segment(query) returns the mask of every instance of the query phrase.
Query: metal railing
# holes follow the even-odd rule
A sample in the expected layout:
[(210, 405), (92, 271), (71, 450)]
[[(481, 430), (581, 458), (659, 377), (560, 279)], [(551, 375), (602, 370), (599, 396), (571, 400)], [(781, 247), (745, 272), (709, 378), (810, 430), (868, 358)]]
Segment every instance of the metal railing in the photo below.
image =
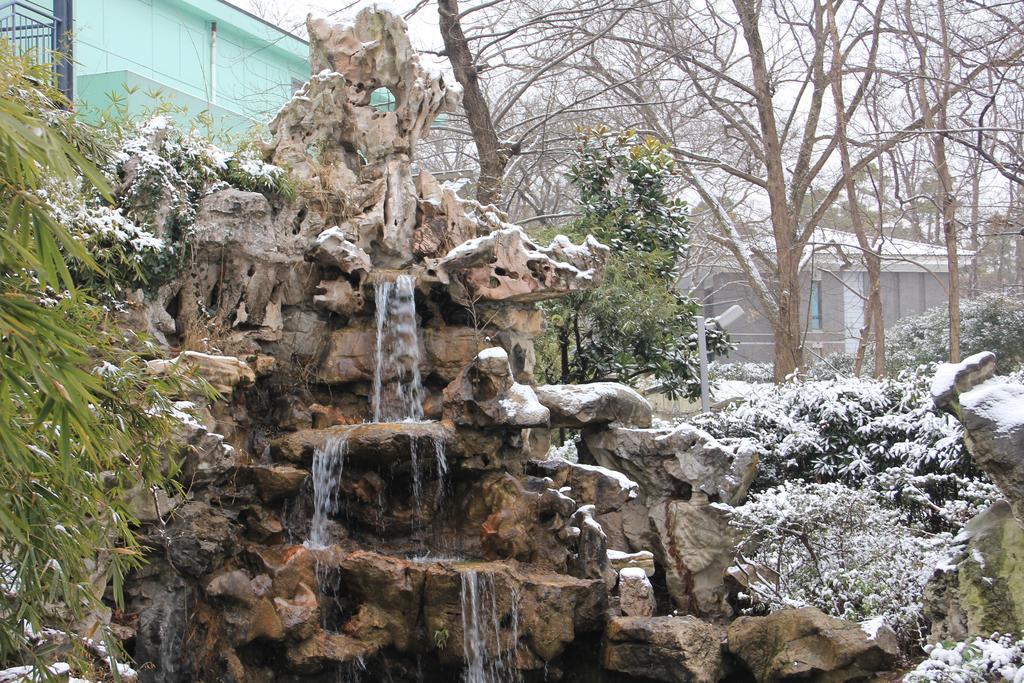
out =
[(59, 87), (70, 100), (72, 96), (72, 76), (71, 47), (67, 32), (70, 28), (71, 0), (58, 0), (54, 2), (56, 14), (31, 2), (16, 0), (0, 1), (0, 39), (5, 39), (12, 43), (14, 54), (26, 56), (36, 65), (52, 65), (58, 77)]
[(29, 56), (33, 62), (38, 65), (54, 63), (54, 53), (58, 51), (59, 20), (50, 12), (32, 3), (13, 0), (0, 4), (0, 38), (5, 38), (11, 43), (16, 54)]

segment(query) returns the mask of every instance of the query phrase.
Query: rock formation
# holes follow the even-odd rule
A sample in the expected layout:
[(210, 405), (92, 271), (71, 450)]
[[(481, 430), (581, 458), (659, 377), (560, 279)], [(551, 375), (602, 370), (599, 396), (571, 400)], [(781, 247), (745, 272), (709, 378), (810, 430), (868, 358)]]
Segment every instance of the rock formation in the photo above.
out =
[(974, 462), (990, 476), (1006, 499), (995, 503), (967, 523), (957, 540), (962, 543), (960, 552), (945, 565), (936, 569), (925, 591), (925, 613), (932, 625), (930, 640), (963, 640), (977, 636), (986, 637), (996, 632), (1017, 632), (1024, 627), (1024, 572), (1020, 560), (1024, 552), (1024, 387), (995, 376), (996, 359), (993, 353), (982, 352), (955, 364), (944, 364), (938, 368), (932, 384), (932, 394), (936, 405), (960, 419), (964, 427), (966, 445)]
[[(217, 188), (201, 200), (190, 267), (171, 283), (135, 302), (132, 323), (153, 333), (173, 360), (152, 360), (153, 373), (193, 372), (209, 380), (220, 398), (185, 397), (195, 409), (168, 455), (180, 461), (183, 495), (133, 491), (149, 562), (125, 582), (126, 609), (113, 615), (113, 626), (136, 659), (142, 682), (378, 680), (415, 681), (621, 680), (716, 681), (727, 672), (725, 577), (734, 541), (717, 504), (741, 501), (757, 468), (751, 448), (722, 445), (694, 428), (652, 429), (651, 406), (631, 388), (613, 384), (533, 387), (534, 339), (543, 329), (536, 303), (599, 283), (608, 249), (591, 238), (576, 246), (563, 237), (539, 246), (497, 209), (460, 198), (454, 188), (413, 167), (417, 145), (437, 116), (457, 104), (458, 88), (424, 66), (410, 46), (404, 21), (386, 11), (366, 10), (350, 25), (308, 24), (314, 75), (274, 119), (265, 158), (288, 169), (299, 186), (295, 200)], [(582, 430), (581, 463), (545, 458), (552, 428)], [(372, 107), (371, 96), (382, 87), (393, 96), (393, 110)]]
[(753, 448), (744, 444), (729, 447), (718, 443), (707, 434), (689, 425), (682, 425), (674, 429), (601, 428), (587, 427), (584, 431), (584, 443), (589, 454), (604, 467), (620, 471), (638, 483), (639, 497), (616, 518), (606, 520), (609, 533), (624, 539), (630, 550), (652, 550), (665, 572), (668, 591), (677, 608), (685, 612), (720, 617), (730, 614), (723, 577), (734, 559), (734, 548), (738, 541), (728, 523), (725, 513), (714, 507), (714, 503), (738, 504), (743, 499), (756, 473), (757, 459)]

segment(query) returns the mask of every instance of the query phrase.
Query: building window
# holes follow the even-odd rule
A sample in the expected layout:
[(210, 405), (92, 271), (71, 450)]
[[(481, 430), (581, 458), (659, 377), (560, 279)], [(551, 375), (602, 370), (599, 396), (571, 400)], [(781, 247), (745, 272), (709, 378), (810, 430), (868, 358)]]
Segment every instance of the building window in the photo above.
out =
[(821, 280), (814, 280), (811, 282), (809, 308), (810, 328), (814, 330), (822, 329)]

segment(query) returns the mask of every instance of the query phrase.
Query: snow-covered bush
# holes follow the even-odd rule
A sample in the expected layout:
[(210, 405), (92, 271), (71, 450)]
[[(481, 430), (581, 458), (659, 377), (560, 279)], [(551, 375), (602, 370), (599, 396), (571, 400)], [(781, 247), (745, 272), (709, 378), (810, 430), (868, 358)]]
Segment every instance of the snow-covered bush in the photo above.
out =
[(879, 618), (895, 630), (907, 648), (919, 642), (923, 626), (921, 602), (924, 586), (938, 562), (947, 556), (952, 539), (949, 533), (930, 535), (903, 526), (900, 513), (890, 507), (885, 499), (869, 489), (854, 489), (838, 483), (819, 484), (800, 482), (788, 482), (752, 496), (746, 504), (735, 508), (721, 506), (729, 512), (731, 524), (740, 530), (745, 538), (738, 548), (737, 565), (746, 571), (749, 596), (753, 604), (773, 610), (788, 607), (813, 606), (835, 616), (856, 621)]
[(772, 364), (751, 362), (728, 363), (714, 362), (710, 364), (709, 370), (712, 380), (730, 380), (754, 383), (772, 383), (774, 379), (774, 372)]
[(828, 355), (818, 360), (806, 370), (805, 377), (812, 380), (826, 380), (852, 376), (854, 372), (855, 358), (853, 354), (845, 352), (836, 352)]
[(1006, 681), (1017, 683), (1024, 680), (1024, 641), (1008, 634), (995, 634), (989, 638), (976, 638), (971, 642), (941, 643), (926, 647), (929, 656), (902, 679), (906, 683), (965, 683)]
[(296, 191), (284, 169), (265, 163), (255, 150), (246, 146), (235, 152), (224, 151), (202, 136), (180, 130), (167, 116), (158, 115), (136, 125), (118, 129), (104, 170), (114, 194), (105, 196), (86, 184), (48, 187), (43, 194), (52, 210), (85, 246), (104, 271), (101, 277), (85, 263), (73, 269), (77, 281), (91, 289), (118, 295), (120, 285), (156, 287), (175, 276), (187, 255), (190, 233), (201, 198), (214, 190), (229, 186), (290, 199)]
[(828, 381), (791, 381), (782, 385), (754, 387), (745, 403), (693, 420), (716, 438), (751, 438), (758, 446), (761, 462), (754, 490), (764, 490), (788, 480), (835, 481), (854, 486), (867, 486), (883, 493), (905, 514), (904, 522), (932, 530), (953, 530), (990, 502), (997, 492), (966, 455), (961, 424), (951, 417), (937, 411), (931, 402), (928, 377), (908, 376), (896, 381), (846, 377)]
[(546, 459), (551, 460), (563, 460), (574, 463), (578, 462), (577, 442), (574, 439), (570, 438), (565, 440), (563, 444), (559, 445), (552, 443), (546, 455)]
[[(1024, 363), (1024, 300), (992, 293), (961, 302), (961, 354), (965, 357), (981, 351), (993, 351), (997, 355), (999, 370), (1004, 373), (1012, 371)], [(890, 374), (948, 360), (948, 311), (945, 305), (928, 310), (917, 316), (901, 319), (888, 331), (886, 365)]]

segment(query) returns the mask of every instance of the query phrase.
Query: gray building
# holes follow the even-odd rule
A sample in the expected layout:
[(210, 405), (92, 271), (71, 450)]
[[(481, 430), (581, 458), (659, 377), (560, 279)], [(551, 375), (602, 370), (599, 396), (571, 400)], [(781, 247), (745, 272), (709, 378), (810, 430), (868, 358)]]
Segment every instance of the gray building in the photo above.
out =
[[(855, 353), (863, 324), (868, 281), (855, 234), (822, 229), (817, 231), (804, 256), (801, 299), (805, 350), (808, 363), (838, 352)], [(912, 316), (947, 302), (948, 271), (945, 247), (902, 239), (885, 238), (882, 245), (882, 265), (881, 286), (886, 328), (902, 317)], [(695, 268), (681, 284), (703, 305), (705, 316), (716, 316), (734, 304), (742, 305), (747, 314), (728, 329), (737, 349), (721, 362), (772, 362), (774, 354), (772, 327), (744, 276), (727, 256)], [(771, 252), (761, 251), (762, 258), (771, 258)]]

